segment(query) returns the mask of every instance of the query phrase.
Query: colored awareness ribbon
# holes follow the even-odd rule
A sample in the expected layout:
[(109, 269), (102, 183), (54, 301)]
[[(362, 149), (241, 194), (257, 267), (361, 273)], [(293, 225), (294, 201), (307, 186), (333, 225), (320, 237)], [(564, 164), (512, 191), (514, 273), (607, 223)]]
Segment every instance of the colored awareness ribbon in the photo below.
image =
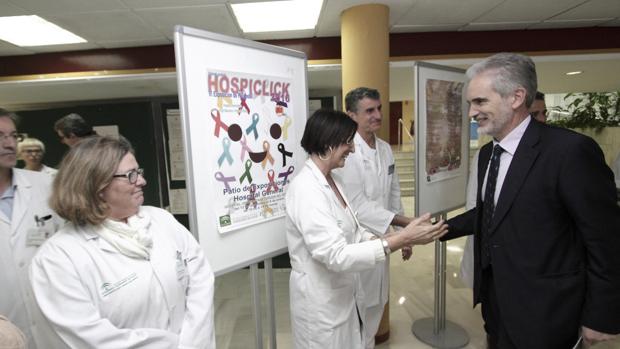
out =
[(288, 116), (286, 116), (284, 122), (282, 126), (283, 138), (285, 140), (289, 139), (288, 138), (288, 129), (292, 122), (291, 118)]
[(251, 204), (253, 208), (256, 208), (257, 204), (256, 197), (256, 184), (251, 184), (250, 187), (250, 193), (245, 205), (245, 210), (246, 212)]
[(265, 168), (266, 164), (267, 160), (268, 161), (273, 165), (274, 164), (274, 160), (269, 151), (270, 146), (269, 142), (265, 141), (263, 143), (263, 149), (266, 153), (266, 155), (262, 162), (261, 163), (263, 169)]
[(288, 152), (285, 148), (285, 146), (283, 143), (279, 143), (278, 146), (278, 151), (282, 154), (283, 162), (283, 167), (286, 166), (286, 158), (288, 157), (292, 157), (293, 153), (292, 152)]
[(275, 181), (275, 173), (273, 169), (270, 169), (268, 172), (267, 176), (269, 181), (269, 183), (266, 189), (266, 192), (275, 191), (276, 193), (279, 189), (276, 182)]
[(243, 137), (241, 141), (240, 140), (241, 146), (241, 156), (240, 154), (241, 161), (244, 161), (245, 155), (247, 153), (251, 152), (251, 150), (248, 146), (247, 144), (247, 140), (245, 135), (243, 135)]
[(220, 128), (226, 130), (224, 131), (228, 131), (228, 126), (222, 122), (220, 112), (219, 110), (215, 108), (211, 110), (211, 116), (215, 122), (216, 123), (214, 133), (215, 136), (219, 138)]
[(227, 191), (231, 191), (230, 190), (229, 182), (235, 181), (237, 179), (233, 176), (227, 177), (221, 172), (219, 171), (215, 173), (215, 179), (223, 183), (224, 183), (225, 188)]
[(278, 177), (283, 179), (282, 187), (283, 186), (287, 184), (289, 175), (291, 175), (294, 171), (294, 166), (290, 166), (286, 172), (283, 172), (279, 173)]
[(255, 139), (258, 139), (257, 125), (259, 120), (259, 115), (256, 113), (255, 112), (252, 116), (252, 124), (247, 128), (246, 129), (246, 134), (250, 135), (250, 132), (253, 132)]
[(240, 102), (241, 104), (238, 110), (238, 111), (239, 116), (244, 108), (246, 110), (248, 114), (250, 114), (250, 110), (246, 100), (248, 98), (246, 97), (240, 97)]
[(266, 198), (264, 197), (262, 197), (260, 201), (261, 201), (262, 211), (262, 215), (265, 217), (267, 217), (269, 213), (269, 215), (273, 216), (273, 210), (268, 204), (268, 202)]
[(241, 177), (239, 181), (241, 185), (242, 184), (244, 179), (248, 178), (247, 179), (250, 185), (251, 184), (252, 184), (253, 179), (252, 178), (250, 171), (252, 165), (252, 161), (248, 159), (245, 163), (245, 170)]
[(230, 153), (230, 140), (226, 137), (222, 139), (222, 141), (223, 151), (221, 155), (218, 160), (218, 165), (220, 168), (224, 160), (228, 160), (227, 161), (231, 166), (233, 162), (233, 159)]
[(226, 105), (232, 105), (232, 98), (230, 97), (218, 97), (217, 100), (217, 105), (219, 110), (221, 111), (223, 107), (223, 104), (226, 103)]

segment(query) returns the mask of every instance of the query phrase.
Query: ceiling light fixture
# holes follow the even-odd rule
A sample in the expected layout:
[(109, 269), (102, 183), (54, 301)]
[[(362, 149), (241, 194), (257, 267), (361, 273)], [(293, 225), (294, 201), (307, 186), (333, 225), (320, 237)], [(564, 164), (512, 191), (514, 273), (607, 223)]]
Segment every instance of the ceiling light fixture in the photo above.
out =
[(257, 2), (249, 3), (231, 4), (232, 9), (242, 30), (246, 33), (301, 30), (314, 29), (317, 23), (322, 6), (323, 0), (288, 0), (284, 1)]
[(567, 72), (566, 75), (570, 76), (574, 75), (578, 75), (583, 73), (583, 71), (570, 71), (572, 72)]
[(86, 40), (36, 15), (30, 15), (28, 16), (18, 16), (0, 17), (0, 39), (22, 47), (81, 43), (86, 42)]

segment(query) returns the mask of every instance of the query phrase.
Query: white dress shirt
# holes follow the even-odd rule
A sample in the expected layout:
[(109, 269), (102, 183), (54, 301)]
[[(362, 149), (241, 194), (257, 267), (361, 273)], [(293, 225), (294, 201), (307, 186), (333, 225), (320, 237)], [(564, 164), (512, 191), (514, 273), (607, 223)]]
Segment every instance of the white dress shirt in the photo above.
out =
[[(531, 118), (527, 117), (503, 139), (498, 143), (494, 138), (493, 143), (494, 146), (498, 144), (505, 150), (500, 157), (500, 163), (494, 197), (494, 202), (496, 206), (508, 170), (521, 139), (531, 120)], [(489, 165), (488, 164), (481, 193), (483, 199), (485, 197), (486, 185), (488, 174)]]

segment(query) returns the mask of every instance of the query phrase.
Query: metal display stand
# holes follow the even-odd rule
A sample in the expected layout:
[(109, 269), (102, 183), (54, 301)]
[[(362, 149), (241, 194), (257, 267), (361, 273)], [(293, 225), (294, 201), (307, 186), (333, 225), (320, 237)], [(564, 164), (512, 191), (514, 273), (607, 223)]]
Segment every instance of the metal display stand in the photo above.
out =
[[(459, 325), (447, 320), (445, 316), (446, 312), (446, 242), (435, 241), (435, 291), (434, 314), (434, 318), (425, 318), (417, 320), (413, 323), (411, 331), (419, 340), (433, 347), (443, 349), (453, 349), (465, 347), (469, 342), (469, 337), (466, 331)], [(447, 220), (447, 213), (442, 213), (441, 218)]]
[[(261, 307), (260, 288), (258, 263), (250, 265), (250, 279), (252, 291), (252, 296), (255, 324), (255, 340), (257, 349), (263, 349), (263, 339), (262, 318)], [(264, 260), (265, 279), (267, 315), (269, 320), (270, 331), (269, 344), (270, 349), (277, 349), (276, 338), (275, 305), (273, 287), (273, 275), (272, 258)]]

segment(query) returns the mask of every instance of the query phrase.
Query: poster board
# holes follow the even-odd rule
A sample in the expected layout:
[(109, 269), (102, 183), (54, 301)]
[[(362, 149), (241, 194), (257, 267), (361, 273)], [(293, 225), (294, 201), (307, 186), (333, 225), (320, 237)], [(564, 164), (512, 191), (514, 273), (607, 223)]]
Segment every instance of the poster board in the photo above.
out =
[(434, 215), (448, 212), (464, 205), (469, 165), (469, 134), (470, 130), (465, 93), (466, 79), (464, 70), (421, 62), (416, 62), (414, 68), (416, 111), (415, 133), (416, 137), (415, 216), (428, 212)]
[(175, 29), (175, 50), (184, 143), (190, 230), (197, 236), (216, 275), (232, 271), (286, 252), (284, 196), (286, 185), (303, 166), (306, 156), (300, 145), (308, 109), (307, 102), (308, 98), (305, 53), (177, 25)]

